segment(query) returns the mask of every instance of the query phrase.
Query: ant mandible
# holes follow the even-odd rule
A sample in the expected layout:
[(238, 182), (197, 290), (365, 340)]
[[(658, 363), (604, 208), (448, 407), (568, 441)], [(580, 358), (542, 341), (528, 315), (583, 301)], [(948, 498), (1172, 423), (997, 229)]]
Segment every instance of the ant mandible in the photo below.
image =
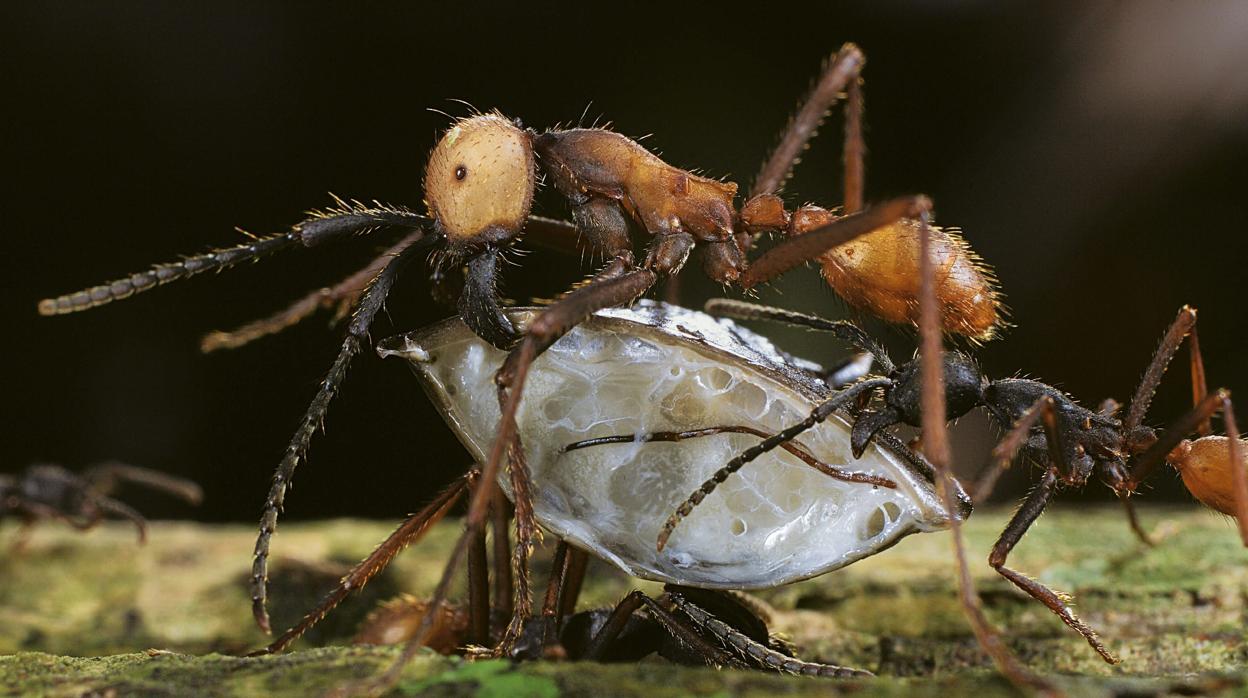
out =
[[(289, 231), (153, 267), (114, 282), (40, 302), (39, 311), (47, 316), (84, 310), (207, 271), (218, 271), (274, 253), (387, 229), (410, 231), (388, 253), (331, 289), (317, 291), (278, 314), (230, 334), (208, 337), (204, 348), (235, 345), (295, 323), (326, 302), (356, 305), (344, 343), (285, 451), (266, 500), (255, 551), (252, 581), (253, 610), (259, 625), (267, 631), (266, 590), (269, 543), (294, 472), (403, 266), (419, 255), (431, 256), (436, 278), (449, 269), (467, 269), (457, 311), (474, 332), (496, 346), (513, 350), (497, 377), (501, 416), (496, 442), (481, 470), (485, 482), (495, 482), (506, 454), (516, 497), (516, 568), (524, 571), (535, 534), (530, 502), (531, 490), (514, 419), (530, 362), (563, 334), (598, 309), (632, 303), (660, 280), (678, 274), (695, 246), (702, 247), (704, 269), (712, 279), (748, 290), (810, 260), (822, 258), (826, 279), (850, 301), (889, 320), (915, 322), (920, 317), (912, 261), (919, 244), (917, 216), (926, 216), (931, 202), (924, 196), (899, 197), (864, 210), (861, 69), (866, 59), (857, 47), (849, 43), (834, 55), (762, 170), (742, 207), (734, 208), (737, 185), (701, 177), (668, 164), (625, 136), (600, 128), (553, 129), (539, 134), (492, 112), (459, 120), (441, 139), (430, 155), (423, 184), (428, 216), (395, 206), (341, 201), (328, 211), (315, 211)], [(566, 248), (571, 228), (565, 223), (529, 215), (539, 171), (571, 202), (575, 231), (608, 262), (598, 273), (548, 307), (521, 332), (503, 314), (497, 284), (502, 257), (523, 236)], [(789, 213), (776, 193), (823, 117), (845, 92), (845, 165), (843, 217), (810, 205)], [(955, 234), (932, 228), (935, 244), (942, 252), (942, 328), (986, 340), (1000, 324), (1001, 309), (991, 278)], [(447, 575), (456, 567), (472, 534), (484, 524), (491, 488), (483, 487), (473, 494), (465, 531), (448, 564)], [(505, 642), (514, 640), (529, 609), (528, 587), (518, 578), (512, 628)], [(779, 231), (789, 238), (750, 263), (746, 256), (756, 236)], [(630, 232), (638, 225), (652, 238), (642, 262), (635, 260)], [(830, 252), (858, 237), (853, 248)], [(373, 278), (359, 291), (363, 277)]]

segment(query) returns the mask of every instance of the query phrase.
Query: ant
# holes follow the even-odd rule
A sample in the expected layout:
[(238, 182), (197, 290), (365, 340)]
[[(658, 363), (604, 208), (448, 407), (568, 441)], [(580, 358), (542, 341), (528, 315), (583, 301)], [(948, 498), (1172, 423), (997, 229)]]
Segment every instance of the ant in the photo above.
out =
[(193, 505), (198, 505), (202, 499), (202, 490), (196, 483), (152, 470), (113, 462), (92, 466), (78, 475), (56, 465), (32, 465), (19, 477), (0, 475), (0, 518), (13, 514), (22, 518), (22, 527), (13, 546), (14, 552), (24, 549), (30, 529), (40, 520), (60, 520), (82, 531), (91, 529), (108, 517), (124, 518), (135, 525), (140, 545), (146, 541), (146, 519), (135, 509), (110, 496), (120, 483), (126, 482), (138, 484), (179, 498)]
[[(511, 352), (497, 376), (501, 417), (495, 442), (481, 469), (486, 483), (498, 479), (505, 456), (516, 497), (516, 601), (511, 629), (502, 645), (514, 641), (529, 610), (526, 563), (536, 533), (529, 480), (514, 422), (530, 363), (552, 343), (598, 309), (631, 304), (665, 278), (677, 275), (696, 246), (703, 251), (703, 268), (712, 279), (747, 291), (858, 237), (849, 262), (825, 257), (825, 277), (847, 300), (890, 319), (916, 322), (919, 308), (911, 268), (895, 264), (917, 252), (919, 227), (935, 238), (944, 255), (941, 265), (957, 271), (941, 278), (945, 330), (986, 339), (1002, 321), (993, 281), (954, 233), (929, 228), (926, 219), (932, 203), (924, 196), (900, 197), (864, 209), (861, 71), (866, 59), (857, 47), (848, 43), (833, 56), (738, 209), (736, 183), (707, 179), (668, 164), (628, 137), (600, 128), (553, 129), (540, 133), (495, 113), (476, 114), (455, 123), (432, 150), (423, 180), (427, 216), (402, 207), (340, 200), (329, 210), (315, 211), (287, 232), (163, 264), (107, 284), (39, 302), (39, 313), (52, 316), (91, 308), (206, 271), (218, 271), (282, 251), (318, 245), (384, 229), (410, 231), (385, 257), (369, 264), (377, 273), (356, 297), (352, 277), (246, 329), (239, 342), (296, 322), (317, 307), (312, 297), (354, 302), (356, 308), (338, 353), (286, 449), (265, 502), (254, 558), (252, 581), (253, 613), (262, 630), (270, 630), (266, 607), (269, 546), (292, 476), (403, 267), (418, 256), (430, 257), (436, 279), (463, 269), (464, 285), (458, 301), (458, 314), (482, 339)], [(523, 236), (566, 248), (574, 230), (607, 262), (602, 269), (552, 304), (522, 331), (508, 321), (497, 290), (501, 261)], [(778, 191), (820, 122), (844, 92), (846, 109), (844, 200), (840, 215), (811, 205), (788, 213)], [(573, 225), (529, 215), (539, 172), (571, 203)], [(486, 515), (490, 487), (474, 492), (464, 531), (445, 572), (450, 576)], [(751, 262), (746, 257), (758, 235), (780, 231), (788, 238)], [(651, 239), (640, 262), (634, 255), (632, 234), (640, 226)]]
[[(851, 444), (855, 458), (886, 428), (902, 423), (926, 428), (921, 443), (929, 459), (940, 450), (945, 424), (981, 406), (1006, 433), (993, 452), (994, 462), (972, 491), (977, 501), (987, 498), (998, 475), (1020, 453), (1043, 469), (1042, 478), (1013, 516), (991, 551), (989, 565), (1012, 583), (1050, 609), (1079, 634), (1109, 663), (1118, 663), (1092, 629), (1076, 616), (1062, 596), (1038, 581), (1006, 566), (1007, 557), (1059, 490), (1083, 487), (1095, 474), (1124, 502), (1132, 529), (1143, 542), (1151, 545), (1128, 498), (1162, 464), (1169, 461), (1180, 473), (1191, 494), (1210, 507), (1237, 518), (1243, 540), (1248, 546), (1248, 481), (1243, 470), (1244, 452), (1227, 389), (1208, 392), (1196, 329), (1196, 310), (1185, 305), (1167, 330), (1129, 404), (1125, 418), (1118, 419), (1119, 404), (1107, 399), (1096, 411), (1084, 408), (1063, 392), (1040, 381), (1015, 378), (989, 380), (970, 356), (960, 351), (938, 352), (936, 382), (924, 372), (929, 365), (923, 353), (898, 367), (881, 346), (853, 323), (726, 299), (707, 302), (707, 313), (736, 319), (776, 321), (826, 332), (873, 356), (881, 374), (867, 379), (884, 383), (863, 386), (880, 395), (879, 405), (860, 402), (854, 415)], [(1163, 374), (1186, 337), (1189, 342), (1194, 407), (1162, 432), (1142, 423)], [(690, 496), (665, 523), (657, 544), (661, 550), (675, 527), (728, 476), (761, 455), (788, 442), (830, 415), (821, 405), (807, 419), (742, 452)], [(1211, 436), (1210, 418), (1221, 410), (1227, 436)], [(944, 414), (934, 440), (928, 433), (932, 421), (927, 414)], [(940, 388), (938, 410), (929, 404), (935, 387)], [(1203, 437), (1191, 442), (1187, 437), (1195, 431)]]

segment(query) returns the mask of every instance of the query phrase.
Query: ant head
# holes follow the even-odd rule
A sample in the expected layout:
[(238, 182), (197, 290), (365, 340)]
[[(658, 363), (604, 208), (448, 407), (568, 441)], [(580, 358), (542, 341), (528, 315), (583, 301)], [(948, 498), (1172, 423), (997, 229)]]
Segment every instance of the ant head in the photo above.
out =
[(534, 192), (536, 178), (534, 154), (530, 134), (499, 114), (484, 114), (462, 119), (446, 132), (429, 156), (424, 183), (426, 204), (451, 253), (462, 255), (486, 246), (502, 246), (512, 241), (520, 232), (528, 216)]
[[(969, 355), (958, 351), (949, 351), (944, 354), (944, 381), (946, 397), (946, 421), (959, 418), (984, 402), (984, 391), (988, 384), (978, 365)], [(887, 403), (901, 415), (904, 422), (913, 426), (921, 426), (922, 421), (921, 402), (922, 388), (920, 362), (917, 357), (898, 369), (892, 377), (894, 382), (886, 398)]]

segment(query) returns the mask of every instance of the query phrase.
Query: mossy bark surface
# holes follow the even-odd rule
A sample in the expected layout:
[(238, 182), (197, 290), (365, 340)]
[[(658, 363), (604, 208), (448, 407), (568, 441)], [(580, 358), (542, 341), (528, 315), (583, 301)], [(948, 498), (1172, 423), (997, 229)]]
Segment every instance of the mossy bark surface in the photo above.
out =
[[(375, 675), (398, 655), (395, 648), (348, 645), (360, 620), (382, 600), (404, 593), (424, 596), (433, 588), (458, 529), (451, 523), (438, 528), (286, 655), (257, 658), (235, 657), (266, 642), (251, 620), (246, 586), (254, 534), (250, 527), (157, 523), (146, 546), (136, 546), (132, 529), (111, 525), (84, 535), (49, 524), (36, 531), (25, 554), (4, 556), (0, 571), (0, 692), (41, 695), (315, 695), (347, 681)], [(967, 526), (974, 573), (988, 614), (1023, 661), (1074, 694), (1244, 691), (1248, 556), (1227, 520), (1193, 509), (1145, 509), (1143, 515), (1159, 544), (1147, 549), (1133, 538), (1118, 508), (1060, 509), (1042, 518), (1010, 558), (1010, 565), (1076, 597), (1077, 609), (1123, 661), (1109, 666), (1048, 610), (1016, 590), (982, 562), (1010, 512), (978, 511)], [(472, 662), (424, 653), (405, 670), (399, 693), (427, 695), (711, 695), (814, 695), (836, 690), (872, 695), (1011, 694), (977, 647), (955, 600), (950, 542), (947, 533), (911, 536), (891, 550), (824, 577), (759, 594), (775, 611), (771, 628), (789, 639), (803, 658), (870, 669), (881, 678), (850, 683), (676, 666), (656, 658), (633, 664)], [(275, 541), (272, 595), (275, 628), (291, 624), (392, 529), (384, 523), (338, 520), (284, 526)], [(636, 582), (601, 564), (593, 564), (582, 597), (582, 607), (611, 605), (634, 586), (657, 593), (657, 585)], [(547, 544), (536, 559), (539, 592), (552, 545)], [(0, 528), (0, 545), (12, 539), (14, 527)]]

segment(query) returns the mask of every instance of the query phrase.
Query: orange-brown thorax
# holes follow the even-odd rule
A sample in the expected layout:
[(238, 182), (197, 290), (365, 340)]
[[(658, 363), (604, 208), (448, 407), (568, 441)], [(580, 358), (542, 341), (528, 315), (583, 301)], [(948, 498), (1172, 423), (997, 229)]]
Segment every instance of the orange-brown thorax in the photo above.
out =
[(452, 247), (506, 242), (518, 234), (529, 214), (535, 183), (534, 157), (530, 135), (499, 114), (485, 114), (459, 120), (439, 141), (429, 158), (424, 184), (426, 202), (431, 216), (436, 219)]
[(701, 177), (668, 164), (631, 139), (614, 132), (600, 129), (572, 129), (545, 133), (537, 138), (535, 145), (547, 170), (551, 172), (562, 189), (575, 189), (564, 194), (597, 195), (617, 200), (633, 218), (652, 234), (664, 234), (685, 231), (700, 241), (724, 240), (732, 234), (735, 214), (734, 201), (737, 184)]
[[(1226, 515), (1235, 516), (1236, 510), (1234, 479), (1230, 454), (1230, 440), (1224, 436), (1208, 436), (1192, 441), (1183, 441), (1169, 455), (1167, 460), (1178, 470), (1187, 489), (1204, 504)], [(1242, 440), (1241, 453), (1248, 453), (1248, 440)], [(1248, 458), (1237, 467), (1243, 468), (1248, 467)]]
[[(916, 220), (904, 219), (830, 250), (820, 258), (825, 279), (848, 303), (891, 322), (918, 324), (920, 315), (919, 224)], [(945, 331), (983, 341), (991, 339), (1001, 324), (1002, 307), (992, 274), (960, 236), (951, 231), (931, 226), (931, 249), (935, 260), (935, 288)], [(794, 212), (791, 228), (796, 235), (812, 230), (836, 219), (835, 213), (813, 206), (805, 206)]]

